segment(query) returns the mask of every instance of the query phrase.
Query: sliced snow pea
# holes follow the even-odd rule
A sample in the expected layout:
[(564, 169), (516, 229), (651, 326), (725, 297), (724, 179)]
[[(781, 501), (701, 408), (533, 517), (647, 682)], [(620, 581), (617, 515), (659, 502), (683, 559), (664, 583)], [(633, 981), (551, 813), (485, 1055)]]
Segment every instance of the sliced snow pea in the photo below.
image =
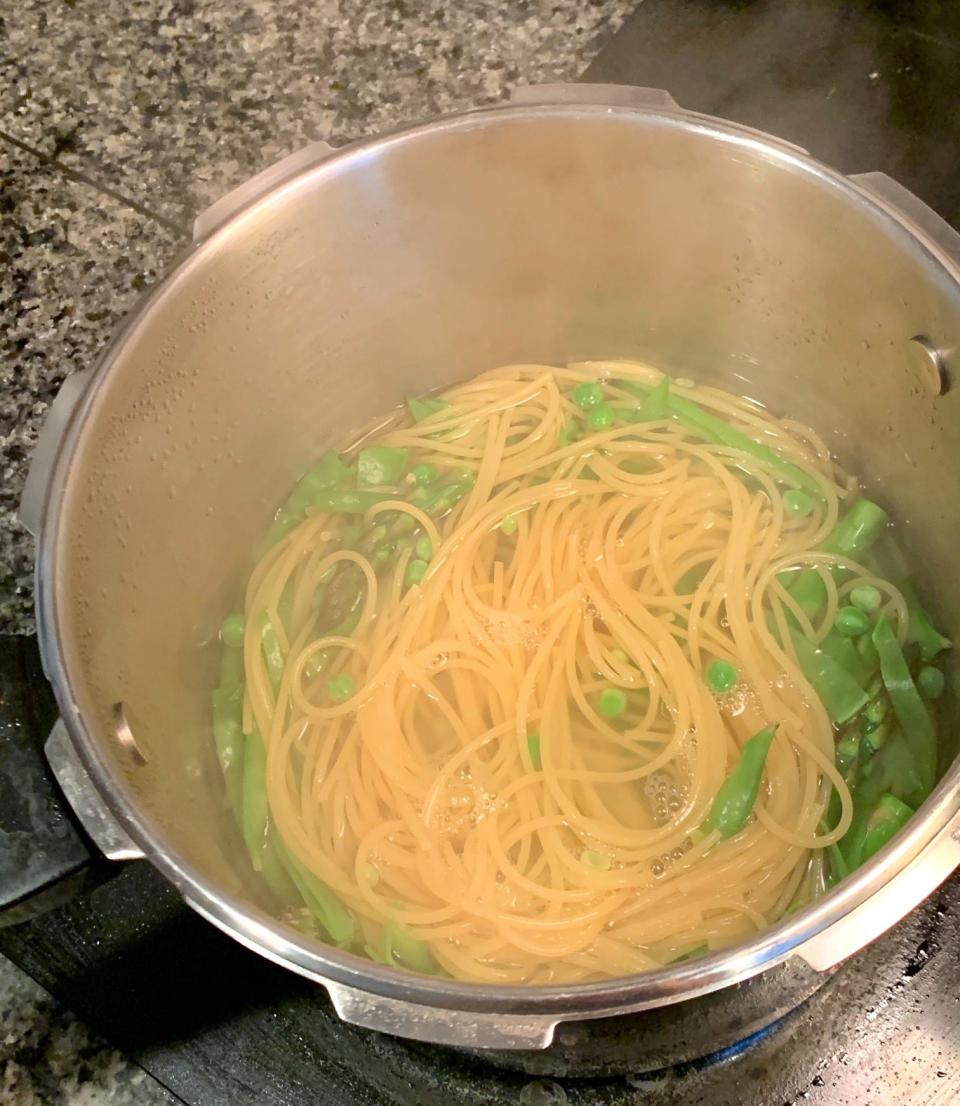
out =
[(706, 820), (706, 829), (718, 830), (723, 838), (728, 838), (739, 832), (745, 827), (757, 800), (766, 759), (777, 728), (775, 723), (768, 726), (746, 741), (741, 750), (739, 761), (733, 770), (724, 781), (718, 791)]
[(833, 722), (841, 725), (858, 713), (869, 700), (867, 694), (853, 675), (828, 652), (815, 645), (800, 633), (794, 631), (792, 638), (801, 670), (823, 703)]
[(361, 450), (357, 459), (357, 488), (374, 488), (381, 485), (395, 486), (399, 484), (407, 468), (410, 453), (409, 449), (378, 445), (374, 445)]
[(894, 711), (904, 734), (914, 751), (921, 780), (929, 792), (936, 780), (937, 750), (935, 729), (929, 712), (913, 680), (906, 660), (890, 624), (885, 617), (881, 617), (874, 628), (872, 637), (879, 656), (882, 677)]

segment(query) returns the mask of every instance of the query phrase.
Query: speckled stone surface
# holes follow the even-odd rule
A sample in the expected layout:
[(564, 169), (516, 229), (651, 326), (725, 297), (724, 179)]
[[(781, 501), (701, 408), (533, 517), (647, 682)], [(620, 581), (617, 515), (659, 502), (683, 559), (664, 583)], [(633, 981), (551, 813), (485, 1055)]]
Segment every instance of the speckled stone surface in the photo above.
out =
[(16, 519), (26, 465), (47, 408), (67, 373), (90, 366), (138, 295), (169, 261), (181, 236), (84, 183), (79, 183), (0, 140), (0, 632), (26, 632), (32, 628), (33, 541)]
[(139, 1068), (126, 1062), (121, 1055), (93, 1037), (36, 984), (7, 961), (0, 964), (0, 1102), (5, 1106), (172, 1106), (177, 1101)]
[(14, 521), (26, 461), (47, 405), (67, 372), (90, 365), (141, 288), (162, 270), (195, 214), (234, 185), (317, 136), (341, 142), (435, 114), (502, 99), (518, 84), (575, 79), (635, 4), (629, 0), (552, 0), (525, 2), (406, 0), (262, 0), (238, 4), (219, 0), (147, 0), (131, 6), (120, 0), (26, 0), (0, 8), (0, 500), (0, 632), (31, 630), (31, 543)]
[(501, 99), (517, 84), (575, 78), (637, 0), (466, 0), (257, 0), (235, 4), (221, 0), (54, 0), (24, 0), (5, 5), (0, 41), (0, 131), (105, 179), (125, 194), (175, 221), (185, 220), (231, 186), (318, 136), (338, 143), (433, 115)]
[[(517, 84), (576, 79), (637, 0), (464, 0), (137, 0), (20, 0), (0, 6), (0, 633), (30, 632), (32, 623), (32, 541), (14, 519), (27, 463), (50, 401), (67, 373), (91, 365), (140, 292), (170, 263), (196, 213), (237, 183), (316, 137), (340, 143), (434, 115), (503, 99)], [(0, 959), (0, 1102), (5, 1106), (168, 1106), (174, 1099), (84, 1029), (8, 962)]]

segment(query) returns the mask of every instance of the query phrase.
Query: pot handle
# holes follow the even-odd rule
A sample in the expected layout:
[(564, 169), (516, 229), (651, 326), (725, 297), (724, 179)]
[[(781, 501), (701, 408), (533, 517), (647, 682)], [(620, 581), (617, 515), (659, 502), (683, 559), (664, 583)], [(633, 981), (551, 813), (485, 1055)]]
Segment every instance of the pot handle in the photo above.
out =
[(93, 374), (93, 369), (84, 369), (73, 373), (66, 377), (51, 405), (42, 426), (32, 455), (19, 506), (19, 520), (32, 536), (37, 537), (41, 526), (53, 470), (60, 444), (71, 416), (78, 405)]
[[(4, 705), (0, 717), (0, 927), (26, 921), (62, 904), (83, 891), (104, 881), (118, 869), (103, 862), (97, 833), (89, 837), (90, 823), (75, 818), (72, 804), (58, 788), (58, 775), (44, 756), (43, 738), (57, 713), (52, 693), (43, 675), (36, 638), (0, 636), (0, 699)], [(48, 749), (55, 743), (63, 724), (56, 722)]]
[[(793, 952), (819, 973), (829, 971), (873, 941), (904, 918), (924, 900), (960, 866), (960, 813), (957, 813), (910, 863), (841, 919), (816, 936), (797, 947)], [(894, 841), (877, 855), (881, 858), (909, 845)]]
[[(653, 109), (701, 118), (714, 124), (723, 120), (680, 107), (668, 90), (620, 84), (578, 82), (574, 83), (552, 83), (518, 87), (511, 94), (511, 102), (519, 104), (576, 104)], [(759, 130), (738, 125), (740, 131), (748, 131), (767, 143), (808, 156), (808, 151), (794, 143)]]
[(461, 1048), (507, 1050), (544, 1050), (552, 1043), (558, 1019), (548, 1016), (503, 1014), (499, 1013), (451, 1011), (408, 1002), (401, 999), (376, 995), (324, 979), (324, 984), (339, 1017), (347, 1023), (388, 1034)]
[(673, 110), (681, 110), (671, 94), (665, 90), (647, 87), (604, 83), (544, 83), (546, 84), (520, 86), (512, 90), (510, 102), (524, 104), (595, 104), (603, 106), (619, 106)]
[(336, 152), (335, 148), (323, 141), (318, 140), (276, 162), (241, 184), (216, 201), (197, 216), (193, 224), (192, 237), (195, 243), (207, 238), (241, 210), (305, 169), (321, 163)]
[(129, 837), (101, 798), (78, 755), (62, 720), (57, 718), (44, 747), (45, 757), (72, 812), (89, 838), (105, 858), (112, 861), (143, 859), (144, 853)]
[(894, 214), (901, 214), (919, 227), (954, 263), (960, 263), (960, 233), (913, 193), (883, 172), (868, 172), (849, 176), (850, 181), (884, 206), (893, 209)]

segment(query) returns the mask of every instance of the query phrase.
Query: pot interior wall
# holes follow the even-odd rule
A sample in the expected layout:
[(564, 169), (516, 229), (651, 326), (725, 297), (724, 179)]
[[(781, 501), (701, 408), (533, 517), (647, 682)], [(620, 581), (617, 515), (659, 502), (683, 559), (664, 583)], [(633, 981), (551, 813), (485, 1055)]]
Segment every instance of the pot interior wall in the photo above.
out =
[[(223, 805), (209, 729), (209, 691), (216, 681), (216, 630), (224, 614), (237, 605), (253, 548), (286, 490), (324, 447), (345, 442), (351, 429), (397, 405), (403, 397), (508, 361), (641, 356), (682, 374), (749, 394), (822, 430), (845, 462), (893, 508), (932, 583), (943, 623), (960, 634), (960, 602), (948, 583), (960, 537), (960, 397), (933, 398), (920, 384), (907, 344), (919, 332), (946, 349), (960, 344), (959, 290), (900, 227), (832, 180), (730, 134), (632, 112), (557, 108), (492, 111), (348, 152), (250, 211), (186, 259), (113, 351), (68, 475), (54, 576), (62, 647), (74, 698), (110, 764), (170, 847), (223, 887), (242, 892), (245, 871)], [(114, 738), (111, 707), (121, 701), (147, 764), (136, 765)]]

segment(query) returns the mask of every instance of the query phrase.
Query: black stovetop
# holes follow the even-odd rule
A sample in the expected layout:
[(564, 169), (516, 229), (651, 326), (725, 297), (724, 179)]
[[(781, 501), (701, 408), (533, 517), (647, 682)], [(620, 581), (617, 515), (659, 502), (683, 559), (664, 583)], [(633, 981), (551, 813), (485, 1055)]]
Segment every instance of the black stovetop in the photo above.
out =
[[(126, 1051), (189, 1106), (300, 1106), (478, 1106), (501, 1102), (529, 1106), (935, 1106), (960, 1100), (960, 879), (953, 879), (897, 928), (846, 965), (800, 1009), (743, 1046), (667, 1072), (607, 1080), (539, 1080), (503, 1072), (454, 1052), (378, 1035), (341, 1024), (319, 988), (251, 954), (191, 913), (153, 869), (138, 862), (73, 902), (37, 919), (0, 930), (0, 949), (114, 1044)], [(844, 171), (886, 170), (960, 227), (960, 110), (960, 3), (931, 0), (841, 3), (834, 0), (646, 0), (585, 75), (589, 79), (667, 88), (682, 106), (720, 115), (781, 135)], [(0, 749), (11, 766), (36, 757), (51, 716), (51, 702), (38, 674), (34, 643), (24, 639), (0, 647)], [(66, 826), (50, 843), (50, 866), (63, 873), (79, 863)], [(0, 803), (17, 793), (17, 781), (0, 775)], [(27, 818), (47, 800), (42, 796), (18, 815)]]

